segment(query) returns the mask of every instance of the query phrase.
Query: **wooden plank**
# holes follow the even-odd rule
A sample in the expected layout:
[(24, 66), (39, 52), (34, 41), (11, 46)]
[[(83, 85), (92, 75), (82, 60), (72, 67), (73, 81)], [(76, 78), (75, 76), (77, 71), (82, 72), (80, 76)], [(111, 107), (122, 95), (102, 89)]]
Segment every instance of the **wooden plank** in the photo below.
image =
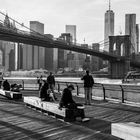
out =
[[(59, 121), (59, 120), (51, 118), (50, 116), (46, 116), (33, 110), (26, 108), (25, 108), (23, 104), (19, 104), (8, 102), (7, 98), (7, 102), (1, 100), (0, 103), (0, 118), (1, 116), (0, 125), (0, 139), (3, 139), (5, 136), (5, 139), (37, 139), (35, 138), (46, 139), (48, 138), (53, 139), (60, 139), (64, 140), (77, 139), (104, 139), (111, 140), (120, 139), (110, 135), (111, 125), (111, 123), (116, 122), (125, 122), (127, 121), (140, 122), (139, 117), (140, 119), (140, 114), (139, 107), (125, 106), (127, 105), (119, 104), (114, 104), (114, 103), (98, 101), (92, 100), (92, 105), (90, 106), (86, 106), (85, 111), (86, 115), (91, 118), (91, 121), (87, 123), (75, 122), (71, 124)], [(78, 98), (76, 96), (76, 102), (80, 102), (80, 103), (84, 102), (84, 99)], [(66, 130), (65, 133), (61, 133), (65, 130)], [(59, 128), (60, 126), (60, 130), (59, 132)]]
[[(1, 118), (2, 114), (0, 114), (1, 119), (0, 122), (0, 127), (3, 129), (0, 129), (0, 139), (46, 139), (48, 138), (53, 139), (71, 140), (72, 139), (81, 139), (86, 138), (90, 136), (95, 134), (97, 132), (90, 129), (84, 128), (82, 126), (78, 126), (73, 124), (70, 124), (58, 121), (58, 120), (51, 118), (48, 116), (41, 115), (41, 114), (35, 111), (31, 111), (30, 109), (26, 108), (22, 105), (12, 104), (12, 111), (11, 108), (11, 103), (7, 103), (6, 101), (6, 106), (5, 110), (3, 109), (2, 108), (1, 112), (6, 113), (7, 118)], [(1, 109), (1, 105), (0, 108)], [(113, 140), (113, 136), (112, 139)]]

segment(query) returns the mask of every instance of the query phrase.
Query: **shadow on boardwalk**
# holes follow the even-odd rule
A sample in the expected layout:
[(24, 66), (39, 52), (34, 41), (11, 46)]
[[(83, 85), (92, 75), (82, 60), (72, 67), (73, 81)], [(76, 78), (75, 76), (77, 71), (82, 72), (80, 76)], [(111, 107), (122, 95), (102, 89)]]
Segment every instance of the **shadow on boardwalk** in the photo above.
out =
[[(89, 117), (90, 119), (90, 121), (85, 123), (78, 122), (78, 121), (72, 123), (79, 125), (81, 125), (85, 127), (89, 128), (93, 130), (99, 131), (102, 133), (111, 134), (111, 125), (112, 123), (127, 122), (131, 122), (140, 123), (140, 107), (130, 106), (125, 104), (119, 103), (115, 103), (107, 101), (92, 100), (92, 104), (90, 105), (86, 105), (85, 107), (85, 111), (86, 117)], [(84, 103), (84, 98), (79, 97), (75, 96), (74, 97), (75, 102)], [(58, 95), (58, 99), (60, 99), (60, 95)]]

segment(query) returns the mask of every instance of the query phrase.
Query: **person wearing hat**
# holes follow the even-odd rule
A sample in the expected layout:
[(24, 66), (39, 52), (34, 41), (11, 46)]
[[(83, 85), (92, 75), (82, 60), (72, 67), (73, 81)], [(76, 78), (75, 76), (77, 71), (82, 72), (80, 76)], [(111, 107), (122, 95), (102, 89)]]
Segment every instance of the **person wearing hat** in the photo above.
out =
[(73, 85), (69, 85), (68, 87), (63, 90), (63, 92), (59, 105), (60, 108), (64, 107), (69, 108), (70, 105), (72, 104), (76, 104), (72, 97), (72, 90), (74, 90), (74, 86)]
[(74, 86), (73, 85), (69, 85), (68, 87), (63, 90), (63, 92), (59, 105), (59, 109), (61, 109), (63, 107), (70, 109), (80, 109), (81, 110), (80, 113), (81, 111), (80, 115), (81, 113), (81, 117), (82, 121), (81, 119), (82, 122), (89, 121), (89, 118), (85, 118), (84, 110), (83, 112), (84, 106), (83, 105), (75, 102), (72, 97), (72, 90), (74, 90)]

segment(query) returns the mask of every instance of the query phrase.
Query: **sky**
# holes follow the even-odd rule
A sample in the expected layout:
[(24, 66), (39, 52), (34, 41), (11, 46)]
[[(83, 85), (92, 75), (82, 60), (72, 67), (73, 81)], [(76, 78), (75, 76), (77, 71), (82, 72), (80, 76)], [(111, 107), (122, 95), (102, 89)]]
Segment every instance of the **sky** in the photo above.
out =
[[(53, 37), (58, 37), (63, 33), (65, 32), (65, 25), (76, 25), (77, 27), (77, 42), (80, 43), (84, 43), (84, 39), (85, 39), (85, 43), (91, 44), (93, 43), (97, 43), (103, 40), (104, 40), (104, 16), (105, 12), (109, 9), (109, 0), (0, 0), (0, 11), (6, 13), (11, 17), (29, 27), (29, 21), (38, 21), (44, 24), (45, 28), (44, 34), (51, 34), (55, 36)], [(135, 13), (137, 18), (136, 22), (140, 25), (140, 0), (111, 0), (111, 10), (113, 10), (115, 14), (115, 35), (118, 35), (121, 30), (124, 35), (125, 28), (124, 30), (125, 22), (125, 14), (131, 13)]]

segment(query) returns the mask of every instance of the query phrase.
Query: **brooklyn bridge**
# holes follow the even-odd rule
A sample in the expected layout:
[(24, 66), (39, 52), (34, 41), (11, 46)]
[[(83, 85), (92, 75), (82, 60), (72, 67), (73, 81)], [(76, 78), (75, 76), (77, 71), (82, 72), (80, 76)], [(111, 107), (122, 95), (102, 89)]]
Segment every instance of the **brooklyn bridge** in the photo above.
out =
[(51, 38), (39, 33), (34, 31), (35, 30), (30, 30), (29, 32), (21, 30), (17, 28), (10, 28), (6, 25), (5, 25), (3, 21), (1, 19), (0, 28), (0, 40), (8, 41), (13, 42), (22, 43), (32, 45), (41, 46), (47, 48), (55, 48), (73, 51), (80, 53), (88, 54), (89, 55), (96, 56), (103, 59), (104, 60), (108, 60), (110, 65), (109, 66), (109, 74), (110, 74), (112, 78), (121, 78), (129, 71), (131, 67), (138, 68), (140, 67), (140, 63), (135, 57), (135, 52), (134, 54), (132, 43), (131, 43), (129, 35), (123, 35), (113, 36), (109, 36), (109, 41), (108, 45), (109, 49), (108, 48), (109, 52), (102, 50), (99, 49), (99, 50), (90, 49), (85, 47), (80, 44), (71, 42), (65, 40), (61, 40), (57, 38)]

